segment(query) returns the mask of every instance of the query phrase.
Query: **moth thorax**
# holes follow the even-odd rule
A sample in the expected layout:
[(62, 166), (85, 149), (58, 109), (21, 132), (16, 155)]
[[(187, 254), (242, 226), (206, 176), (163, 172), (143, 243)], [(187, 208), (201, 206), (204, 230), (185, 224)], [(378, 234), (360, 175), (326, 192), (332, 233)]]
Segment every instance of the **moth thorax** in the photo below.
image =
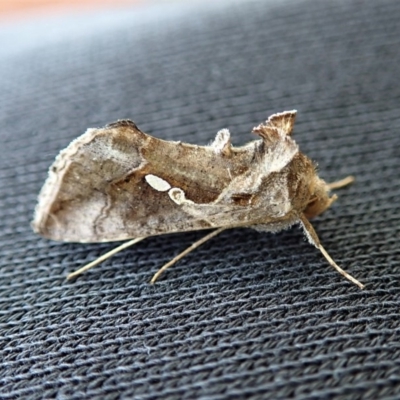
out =
[(309, 201), (304, 211), (304, 215), (309, 219), (314, 217), (320, 214), (326, 210), (336, 200), (337, 196), (335, 195), (330, 198), (329, 192), (329, 188), (326, 183), (321, 179), (316, 176), (312, 186), (313, 187)]

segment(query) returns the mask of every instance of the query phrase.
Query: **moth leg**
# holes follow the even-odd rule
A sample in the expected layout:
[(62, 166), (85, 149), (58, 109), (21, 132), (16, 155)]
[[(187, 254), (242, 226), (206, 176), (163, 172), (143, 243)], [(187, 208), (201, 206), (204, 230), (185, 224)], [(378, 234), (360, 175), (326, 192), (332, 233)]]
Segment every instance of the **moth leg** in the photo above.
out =
[(137, 238), (124, 243), (121, 245), (108, 252), (89, 263), (77, 270), (67, 275), (67, 280), (73, 279), (74, 278), (93, 267), (99, 264), (112, 256), (117, 253), (137, 243), (146, 238), (147, 237), (140, 237), (142, 238)]
[(330, 190), (339, 189), (348, 185), (354, 182), (355, 180), (356, 179), (352, 176), (347, 176), (347, 177), (338, 181), (332, 182), (333, 183), (328, 183), (327, 185)]
[(152, 284), (156, 283), (155, 282), (163, 272), (182, 258), (195, 249), (207, 241), (216, 236), (223, 231), (229, 228), (225, 227), (222, 227), (212, 232), (201, 239), (192, 244), (192, 245), (182, 252), (175, 257), (170, 261), (164, 265), (155, 273), (150, 282)]
[(321, 243), (312, 225), (304, 215), (300, 215), (300, 219), (303, 227), (309, 242), (319, 249), (328, 262), (332, 266), (341, 274), (347, 279), (352, 282), (358, 286), (362, 289), (365, 287), (363, 284), (349, 274), (337, 265), (324, 248)]

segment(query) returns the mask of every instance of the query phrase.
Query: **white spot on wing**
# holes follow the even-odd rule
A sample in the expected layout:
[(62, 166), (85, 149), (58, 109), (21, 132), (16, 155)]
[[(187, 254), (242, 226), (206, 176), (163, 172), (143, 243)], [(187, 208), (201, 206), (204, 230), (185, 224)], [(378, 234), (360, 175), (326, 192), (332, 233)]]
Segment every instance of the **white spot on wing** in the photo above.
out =
[(145, 176), (145, 178), (146, 182), (154, 189), (161, 192), (168, 191), (171, 187), (171, 186), (168, 182), (161, 178), (151, 174), (149, 174)]
[(183, 190), (179, 188), (171, 188), (173, 189), (169, 190), (168, 194), (172, 201), (179, 205), (188, 204), (192, 204), (190, 205), (196, 204), (192, 201), (187, 199)]

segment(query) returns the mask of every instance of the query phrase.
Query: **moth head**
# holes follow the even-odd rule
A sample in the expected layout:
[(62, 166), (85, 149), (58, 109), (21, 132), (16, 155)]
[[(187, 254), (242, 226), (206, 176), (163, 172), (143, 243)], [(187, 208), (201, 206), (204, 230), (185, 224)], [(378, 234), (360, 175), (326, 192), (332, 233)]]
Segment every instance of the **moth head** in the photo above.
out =
[(321, 179), (316, 176), (315, 175), (315, 179), (310, 183), (310, 191), (311, 195), (308, 203), (305, 208), (303, 212), (305, 216), (309, 219), (317, 216), (323, 212), (330, 207), (333, 202), (337, 199), (337, 195), (330, 196), (330, 190), (327, 184)]

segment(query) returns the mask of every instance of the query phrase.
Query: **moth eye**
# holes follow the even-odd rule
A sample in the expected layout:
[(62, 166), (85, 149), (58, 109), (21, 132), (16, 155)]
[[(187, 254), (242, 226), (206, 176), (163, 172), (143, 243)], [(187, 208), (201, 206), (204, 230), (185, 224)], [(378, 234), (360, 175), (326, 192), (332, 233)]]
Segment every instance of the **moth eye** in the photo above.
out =
[(307, 207), (311, 207), (319, 200), (317, 199), (319, 198), (315, 197), (313, 198), (308, 202)]

